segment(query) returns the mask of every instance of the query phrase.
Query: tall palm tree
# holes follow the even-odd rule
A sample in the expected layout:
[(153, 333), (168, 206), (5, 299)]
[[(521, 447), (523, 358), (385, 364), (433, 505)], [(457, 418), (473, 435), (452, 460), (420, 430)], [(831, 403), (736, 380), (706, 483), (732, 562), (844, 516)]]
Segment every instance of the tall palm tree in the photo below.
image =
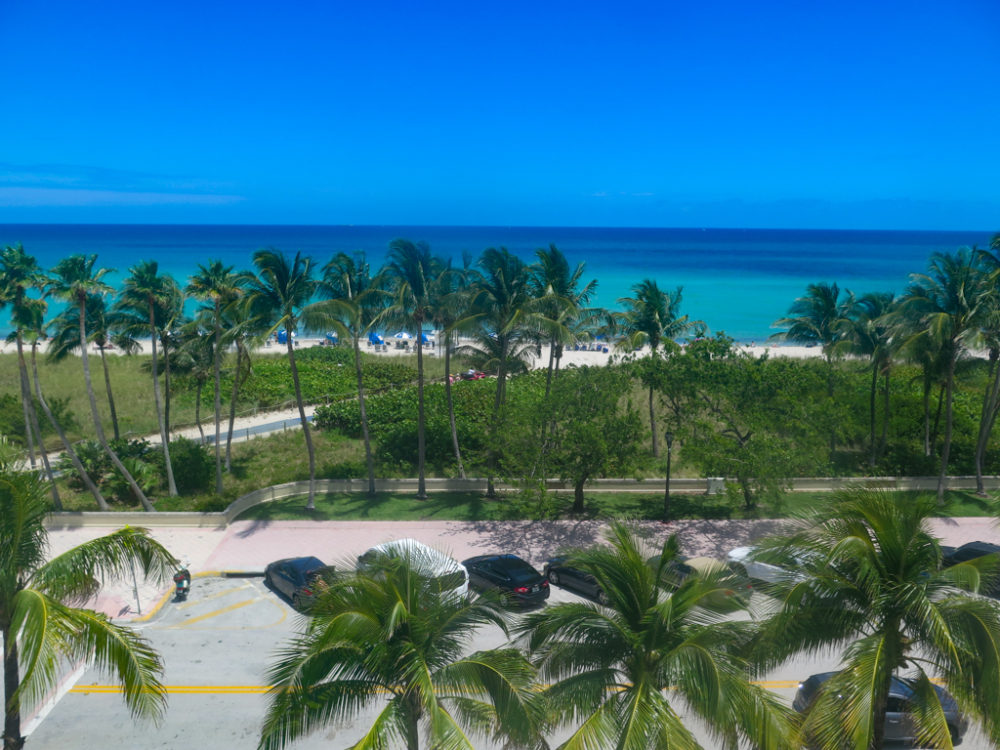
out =
[[(632, 287), (633, 297), (619, 298), (618, 302), (626, 308), (615, 316), (615, 324), (625, 334), (620, 345), (631, 351), (648, 344), (650, 362), (659, 357), (661, 348), (687, 333), (700, 324), (697, 320), (692, 322), (687, 315), (679, 315), (683, 289), (679, 287), (672, 292), (661, 290), (655, 280), (645, 279)], [(655, 416), (654, 399), (655, 381), (649, 378), (649, 412), (652, 435), (652, 456), (659, 457), (658, 433)]]
[(405, 747), (409, 750), (419, 750), (422, 731), (430, 748), (473, 749), (473, 736), (508, 738), (517, 747), (532, 743), (541, 717), (533, 687), (534, 669), (516, 649), (497, 649), (467, 654), (473, 637), (484, 624), (506, 629), (505, 616), (490, 599), (461, 597), (441, 588), (441, 581), (418, 572), (427, 566), (416, 551), (378, 556), (365, 571), (333, 583), (327, 592), (320, 594), (302, 633), (282, 649), (268, 676), (272, 687), (259, 750), (277, 750), (336, 719), (372, 709), (378, 712), (372, 726), (355, 748)]
[(370, 267), (363, 253), (358, 253), (353, 256), (338, 252), (325, 266), (321, 290), (332, 298), (330, 307), (331, 323), (341, 338), (351, 340), (353, 349), (359, 408), (368, 477), (368, 496), (375, 496), (375, 471), (365, 399), (360, 346), (361, 339), (368, 334), (385, 300), (384, 292), (380, 287), (380, 280), (371, 276)]
[[(842, 324), (841, 334), (850, 344), (851, 354), (868, 357), (872, 372), (869, 399), (869, 463), (873, 469), (886, 445), (890, 398), (889, 381), (893, 358), (899, 339), (894, 335), (893, 316), (896, 304), (894, 294), (890, 292), (866, 294), (858, 298), (848, 291), (847, 300), (843, 306), (846, 316)], [(876, 443), (876, 406), (878, 379), (883, 377), (883, 421), (881, 438)]]
[(609, 528), (606, 545), (571, 554), (573, 564), (594, 576), (604, 593), (606, 606), (581, 602), (558, 603), (524, 617), (518, 629), (525, 638), (543, 679), (551, 684), (543, 692), (556, 722), (577, 726), (559, 750), (700, 748), (699, 744), (679, 713), (680, 705), (705, 721), (722, 747), (735, 747), (739, 739), (756, 748), (786, 748), (793, 728), (787, 711), (771, 693), (749, 682), (749, 666), (740, 654), (751, 632), (749, 623), (728, 621), (722, 612), (721, 577), (692, 575), (678, 583), (672, 571), (678, 552), (676, 538), (670, 537), (650, 562), (637, 536), (620, 521)]
[(398, 324), (411, 334), (416, 342), (418, 381), (418, 488), (417, 497), (422, 500), (427, 498), (425, 477), (426, 445), (423, 357), (423, 325), (431, 319), (433, 282), (442, 267), (440, 260), (433, 257), (427, 243), (398, 238), (389, 243), (390, 250), (385, 270), (387, 280), (393, 293), (393, 301), (382, 316), (388, 324)]
[[(990, 374), (990, 381), (986, 388), (982, 405), (974, 461), (978, 496), (986, 496), (983, 478), (983, 465), (985, 453), (1000, 409), (1000, 257), (987, 251), (981, 251), (978, 258), (983, 265), (984, 273), (988, 274), (984, 292), (984, 313), (982, 317), (981, 330), (983, 346), (987, 349)], [(1000, 234), (994, 239), (1000, 251)]]
[(474, 357), (484, 369), (496, 372), (496, 387), (490, 426), (491, 434), (491, 445), (488, 458), (488, 495), (492, 497), (495, 493), (494, 482), (497, 459), (496, 446), (506, 394), (506, 383), (510, 374), (525, 371), (536, 350), (541, 317), (530, 290), (531, 268), (505, 248), (487, 248), (478, 261), (481, 272), (473, 281), (471, 291), (472, 297), (470, 307), (473, 314), (459, 324), (464, 330), (474, 323), (476, 332), (473, 342), (460, 348), (460, 352)]
[(155, 410), (157, 416), (168, 484), (168, 491), (171, 497), (178, 494), (169, 451), (169, 434), (165, 420), (159, 381), (158, 343), (162, 332), (156, 320), (157, 306), (172, 294), (171, 285), (166, 276), (159, 274), (157, 260), (141, 261), (130, 269), (130, 274), (125, 280), (119, 295), (117, 305), (119, 309), (129, 309), (137, 313), (145, 310), (148, 333), (150, 337), (152, 362), (151, 367)]
[[(262, 249), (254, 253), (253, 262), (257, 269), (257, 275), (248, 286), (248, 304), (254, 317), (261, 317), (271, 321), (271, 331), (281, 328), (285, 331), (288, 360), (292, 376), (298, 410), (307, 448), (310, 479), (307, 510), (315, 509), (315, 452), (309, 423), (306, 416), (299, 375), (295, 360), (293, 334), (301, 321), (305, 326), (321, 329), (326, 318), (319, 309), (309, 304), (317, 289), (317, 283), (313, 276), (313, 259), (296, 252), (294, 259), (275, 249)], [(313, 313), (317, 313), (317, 319), (313, 320)]]
[(953, 429), (953, 405), (955, 370), (958, 361), (981, 340), (980, 326), (989, 307), (988, 291), (988, 275), (982, 270), (976, 250), (960, 249), (955, 253), (936, 253), (932, 255), (927, 274), (911, 274), (911, 283), (901, 304), (901, 311), (917, 322), (917, 332), (901, 345), (906, 349), (923, 346), (925, 338), (940, 352), (945, 368), (945, 432), (941, 453), (941, 466), (939, 474), (937, 492), (938, 501), (943, 502)]
[(90, 370), (87, 348), (86, 307), (89, 296), (93, 294), (106, 295), (113, 290), (102, 280), (111, 270), (104, 268), (94, 268), (97, 254), (75, 254), (60, 260), (53, 269), (53, 276), (49, 284), (49, 292), (75, 303), (78, 309), (78, 317), (81, 360), (86, 388), (96, 435), (102, 448), (129, 485), (133, 493), (147, 511), (156, 511), (146, 495), (108, 443), (97, 407)]
[(197, 273), (190, 278), (187, 290), (194, 297), (210, 302), (212, 309), (212, 323), (214, 339), (214, 354), (213, 358), (214, 378), (214, 403), (216, 482), (216, 494), (222, 494), (221, 425), (221, 362), (223, 354), (222, 338), (223, 334), (223, 307), (240, 299), (243, 296), (250, 281), (248, 274), (234, 272), (233, 266), (225, 266), (221, 260), (211, 260), (208, 265), (199, 265)]
[(801, 563), (798, 576), (776, 584), (772, 592), (780, 607), (761, 628), (759, 649), (765, 665), (777, 665), (793, 654), (826, 652), (832, 648), (843, 651), (843, 670), (825, 684), (805, 718), (803, 729), (812, 747), (870, 750), (883, 747), (886, 707), (892, 678), (905, 670), (915, 686), (910, 711), (921, 747), (951, 748), (953, 742), (932, 679), (943, 678), (963, 712), (981, 724), (994, 744), (1000, 739), (1000, 612), (992, 602), (965, 593), (996, 574), (997, 561), (986, 558), (941, 570), (940, 541), (932, 535), (929, 524), (938, 511), (933, 497), (911, 498), (869, 489), (839, 491), (832, 502), (819, 506), (801, 531), (761, 546), (760, 556), (793, 554)]
[[(214, 336), (210, 331), (212, 321), (203, 314), (185, 323), (178, 332), (175, 356), (175, 370), (188, 376), (195, 382), (195, 421), (199, 430), (200, 442), (204, 445), (205, 437), (201, 416), (202, 395), (205, 385), (213, 378), (216, 348)], [(221, 468), (221, 462), (216, 468)]]
[(166, 694), (158, 679), (163, 667), (159, 656), (138, 632), (113, 622), (105, 615), (73, 605), (88, 600), (107, 578), (118, 578), (137, 567), (143, 575), (159, 582), (168, 579), (174, 558), (143, 529), (130, 527), (84, 543), (46, 562), (48, 545), (45, 519), (47, 512), (44, 483), (31, 474), (16, 472), (10, 462), (0, 460), (0, 538), (18, 541), (7, 545), (0, 559), (0, 631), (3, 637), (5, 710), (3, 740), (5, 750), (17, 750), (25, 744), (21, 731), (22, 706), (38, 702), (58, 685), (58, 662), (66, 657), (88, 660), (121, 681), (121, 695), (134, 717), (162, 715)]
[(580, 287), (586, 263), (579, 263), (572, 271), (566, 257), (554, 244), (550, 244), (548, 249), (537, 249), (536, 254), (538, 261), (532, 272), (532, 294), (540, 303), (540, 311), (549, 324), (548, 340), (550, 345), (546, 379), (546, 399), (550, 392), (553, 375), (558, 369), (564, 345), (572, 338), (574, 325), (581, 316), (587, 319), (594, 317), (595, 312), (587, 309), (591, 296), (596, 292), (598, 282), (595, 278)]
[[(140, 343), (124, 329), (128, 322), (117, 312), (109, 308), (103, 295), (94, 294), (89, 296), (86, 306), (88, 318), (86, 325), (89, 340), (96, 346), (100, 355), (110, 416), (115, 440), (120, 439), (120, 430), (107, 355), (108, 350), (115, 348), (123, 354), (133, 354), (140, 350)], [(78, 307), (68, 305), (52, 322), (54, 332), (47, 349), (48, 357), (56, 361), (62, 360), (71, 353), (78, 350), (80, 345), (79, 334)]]
[[(43, 395), (37, 368), (37, 350), (40, 342), (46, 338), (46, 324), (44, 319), (47, 311), (47, 302), (43, 299), (29, 300), (24, 309), (25, 317), (24, 328), (26, 340), (30, 342), (31, 350), (31, 372), (35, 397), (50, 424), (59, 437), (64, 452), (69, 458), (84, 485), (93, 496), (99, 509), (106, 512), (109, 508), (107, 502), (95, 483), (90, 477)], [(55, 504), (55, 510), (61, 510), (61, 502)], [(55, 494), (55, 483), (52, 482)]]
[(32, 420), (34, 409), (29, 380), (23, 352), (23, 339), (20, 326), (16, 321), (18, 313), (28, 299), (28, 291), (41, 289), (45, 282), (45, 277), (35, 258), (25, 252), (22, 245), (18, 244), (13, 246), (6, 246), (0, 253), (0, 308), (9, 303), (12, 308), (13, 335), (18, 356), (19, 377), (27, 447), (31, 466), (35, 467), (35, 435), (41, 444), (42, 436), (38, 433), (33, 433), (33, 425), (37, 420), (37, 416)]

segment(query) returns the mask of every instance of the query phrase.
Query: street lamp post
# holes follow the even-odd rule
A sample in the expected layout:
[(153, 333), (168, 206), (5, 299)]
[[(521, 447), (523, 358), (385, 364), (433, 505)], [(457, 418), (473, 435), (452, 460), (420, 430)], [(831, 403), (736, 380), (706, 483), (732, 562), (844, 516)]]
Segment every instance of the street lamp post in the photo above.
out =
[(669, 522), (670, 500), (671, 461), (672, 447), (674, 436), (672, 432), (668, 430), (664, 435), (667, 449), (667, 454), (666, 475), (664, 501), (663, 523)]

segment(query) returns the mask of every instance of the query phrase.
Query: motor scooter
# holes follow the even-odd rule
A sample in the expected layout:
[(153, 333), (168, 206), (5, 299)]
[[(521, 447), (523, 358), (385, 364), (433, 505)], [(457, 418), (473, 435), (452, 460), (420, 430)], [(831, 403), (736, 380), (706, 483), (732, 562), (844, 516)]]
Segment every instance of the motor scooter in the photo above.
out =
[(175, 586), (175, 601), (185, 601), (190, 590), (191, 582), (191, 575), (188, 569), (188, 564), (185, 562), (178, 571), (174, 574), (173, 579)]

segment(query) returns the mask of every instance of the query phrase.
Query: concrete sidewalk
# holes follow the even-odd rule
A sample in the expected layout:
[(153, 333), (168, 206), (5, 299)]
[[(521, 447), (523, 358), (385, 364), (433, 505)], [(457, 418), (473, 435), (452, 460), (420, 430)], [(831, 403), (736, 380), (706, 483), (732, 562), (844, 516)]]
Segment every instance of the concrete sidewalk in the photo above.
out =
[[(211, 528), (183, 527), (153, 527), (150, 533), (177, 557), (188, 562), (197, 590), (197, 575), (262, 573), (268, 562), (285, 557), (314, 555), (330, 564), (352, 566), (357, 556), (378, 543), (409, 536), (448, 553), (459, 561), (476, 554), (495, 552), (518, 554), (540, 569), (547, 558), (567, 548), (588, 546), (599, 541), (606, 523), (597, 521), (450, 522), (446, 521), (401, 522), (377, 521), (235, 521), (227, 527)], [(789, 522), (774, 520), (687, 520), (666, 524), (643, 522), (636, 525), (652, 545), (660, 544), (668, 534), (677, 533), (684, 553), (723, 558), (728, 550), (780, 531)], [(171, 596), (172, 584), (128, 580), (108, 582), (96, 599), (87, 605), (119, 620), (148, 619)], [(1000, 544), (1000, 531), (994, 518), (935, 519), (933, 528), (944, 544), (956, 546), (976, 539)], [(98, 527), (58, 527), (49, 529), (50, 556), (89, 540), (121, 528), (120, 524)]]

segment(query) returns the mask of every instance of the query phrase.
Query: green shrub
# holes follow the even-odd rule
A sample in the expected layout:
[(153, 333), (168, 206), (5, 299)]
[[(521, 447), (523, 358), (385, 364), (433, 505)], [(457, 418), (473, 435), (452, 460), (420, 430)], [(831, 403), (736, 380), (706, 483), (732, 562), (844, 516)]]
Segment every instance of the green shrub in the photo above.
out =
[(195, 441), (181, 437), (170, 441), (170, 452), (175, 482), (179, 493), (184, 494), (200, 492), (210, 489), (213, 485), (215, 468), (214, 456), (202, 445)]

